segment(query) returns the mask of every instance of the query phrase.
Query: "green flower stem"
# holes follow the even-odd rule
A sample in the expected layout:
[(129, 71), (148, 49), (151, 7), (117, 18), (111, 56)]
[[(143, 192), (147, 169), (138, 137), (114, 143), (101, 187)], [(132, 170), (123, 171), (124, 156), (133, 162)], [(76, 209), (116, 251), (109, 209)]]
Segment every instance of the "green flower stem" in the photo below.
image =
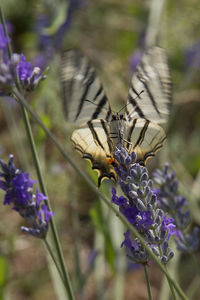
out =
[(58, 265), (53, 252), (50, 245), (49, 244), (46, 238), (45, 237), (44, 241), (46, 248), (47, 248), (50, 255), (55, 265), (57, 270), (64, 285), (65, 287), (65, 283), (62, 272), (61, 271), (59, 266)]
[[(173, 297), (174, 300), (176, 300), (176, 296), (174, 290), (174, 288), (170, 280), (167, 278), (168, 284), (171, 291), (171, 293)], [(160, 258), (161, 256), (162, 258), (162, 252), (161, 245), (159, 245)], [(167, 271), (167, 268), (165, 264), (164, 266)], [(154, 232), (155, 234), (155, 229)]]
[(150, 287), (150, 283), (147, 270), (147, 265), (145, 264), (143, 264), (145, 276), (146, 283), (148, 295), (149, 300), (152, 300), (151, 289)]
[[(42, 175), (40, 168), (39, 158), (38, 157), (30, 124), (28, 116), (24, 106), (20, 101), (24, 121), (27, 134), (28, 138), (31, 148), (32, 154), (34, 161), (36, 169), (37, 175), (42, 193), (48, 197), (47, 192)], [(64, 285), (67, 291), (70, 300), (74, 299), (73, 293), (71, 285), (64, 261), (63, 253), (62, 252), (61, 247), (56, 229), (53, 218), (51, 218), (50, 221), (50, 225), (52, 232), (56, 250), (57, 252), (61, 270), (63, 275), (61, 277), (62, 281), (64, 281)], [(5, 19), (2, 10), (0, 6), (0, 17), (4, 31), (5, 34), (7, 38), (9, 38), (6, 26)], [(20, 84), (19, 79), (16, 72), (15, 73), (15, 77), (16, 91), (17, 89), (20, 95), (22, 90)], [(13, 57), (12, 56), (12, 48), (10, 43), (7, 44), (8, 54), (9, 58)], [(49, 209), (50, 211), (51, 207), (49, 201), (45, 201)], [(56, 259), (52, 256), (52, 252), (50, 252), (51, 257), (52, 257), (55, 263)], [(61, 276), (61, 272), (58, 268), (57, 263), (56, 266), (58, 270)], [(50, 250), (49, 246), (48, 248), (47, 246), (48, 251)]]
[(110, 199), (108, 198), (103, 194), (101, 192), (97, 187), (92, 181), (87, 174), (80, 169), (73, 160), (65, 151), (65, 150), (59, 143), (56, 138), (46, 127), (39, 117), (32, 109), (21, 94), (16, 90), (14, 90), (14, 93), (18, 100), (23, 104), (33, 117), (38, 123), (44, 131), (52, 140), (60, 152), (71, 165), (85, 181), (92, 189), (106, 204), (119, 218), (123, 223), (131, 232), (133, 235), (137, 237), (140, 242), (144, 247), (151, 257), (162, 271), (174, 287), (177, 292), (180, 296), (182, 300), (189, 300), (175, 280), (172, 279), (163, 265), (148, 246), (146, 245), (141, 236), (137, 231), (118, 210), (117, 208), (113, 206), (110, 202)]
[[(167, 276), (167, 280), (172, 294), (174, 300), (177, 300), (176, 295), (174, 289), (174, 287), (172, 283)], [(167, 267), (165, 266), (166, 271), (167, 271)]]
[[(28, 138), (30, 144), (35, 166), (40, 187), (42, 193), (48, 197), (47, 191), (44, 182), (40, 167), (39, 159), (37, 153), (31, 128), (28, 116), (25, 107), (21, 104), (22, 111), (25, 125)], [(64, 280), (64, 284), (67, 290), (68, 295), (70, 300), (74, 299), (72, 288), (69, 277), (67, 272), (61, 247), (56, 228), (54, 221), (54, 218), (50, 218), (50, 225), (52, 232), (53, 238), (59, 261), (63, 276), (62, 275), (61, 279)], [(52, 211), (51, 207), (50, 202), (49, 200), (45, 200), (45, 202), (48, 207), (50, 211)], [(49, 250), (49, 246), (47, 249)], [(52, 257), (51, 253), (50, 254)], [(55, 263), (55, 258), (54, 261)]]
[[(21, 104), (22, 111), (25, 125), (28, 138), (30, 144), (36, 170), (41, 192), (48, 197), (47, 191), (46, 187), (44, 183), (43, 177), (41, 172), (39, 160), (36, 149), (32, 132), (28, 116), (26, 111), (23, 105)], [(66, 268), (62, 251), (57, 232), (56, 227), (54, 222), (54, 218), (50, 218), (50, 225), (52, 232), (53, 238), (59, 261), (61, 270), (62, 270), (62, 274), (63, 274), (61, 278), (67, 290), (69, 297), (70, 300), (74, 299), (73, 293), (69, 277)], [(50, 203), (50, 201), (46, 200), (45, 201), (45, 202), (48, 207), (50, 211), (52, 211)], [(61, 273), (60, 268), (59, 270), (56, 263), (56, 266), (58, 270), (60, 275), (61, 275)], [(51, 257), (53, 258), (52, 252), (50, 252)], [(47, 247), (48, 252), (51, 248)], [(56, 259), (54, 258), (53, 260), (55, 264)], [(45, 242), (46, 246), (48, 245)]]

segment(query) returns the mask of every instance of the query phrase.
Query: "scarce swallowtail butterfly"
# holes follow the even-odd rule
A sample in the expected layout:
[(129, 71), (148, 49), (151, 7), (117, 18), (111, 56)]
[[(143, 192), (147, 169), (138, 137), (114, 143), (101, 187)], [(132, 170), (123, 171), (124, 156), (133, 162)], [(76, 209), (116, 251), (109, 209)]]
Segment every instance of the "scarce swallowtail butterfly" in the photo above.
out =
[(65, 52), (62, 57), (61, 64), (61, 83), (63, 99), (63, 109), (68, 121), (76, 123), (78, 127), (73, 133), (71, 139), (74, 144), (75, 149), (79, 151), (83, 158), (90, 160), (93, 168), (98, 171), (98, 185), (105, 178), (112, 178), (116, 181), (117, 177), (112, 163), (115, 146), (123, 145), (129, 152), (135, 151), (137, 154), (137, 160), (144, 164), (148, 158), (154, 156), (157, 151), (161, 148), (166, 138), (165, 132), (160, 124), (165, 123), (168, 118), (171, 101), (171, 79), (165, 50), (159, 47), (155, 47), (148, 50), (143, 56), (132, 78), (124, 114), (112, 114), (110, 106), (102, 85), (93, 67), (89, 62), (87, 58), (81, 54), (78, 50), (70, 50)]

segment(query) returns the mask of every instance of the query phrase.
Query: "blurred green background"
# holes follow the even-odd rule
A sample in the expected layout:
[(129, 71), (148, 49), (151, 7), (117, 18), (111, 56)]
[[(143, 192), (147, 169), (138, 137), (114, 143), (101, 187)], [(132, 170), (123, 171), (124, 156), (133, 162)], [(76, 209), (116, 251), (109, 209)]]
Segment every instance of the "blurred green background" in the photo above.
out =
[[(28, 99), (45, 124), (56, 136), (68, 152), (87, 173), (97, 182), (97, 174), (91, 170), (89, 163), (82, 160), (74, 150), (69, 139), (74, 126), (67, 123), (62, 112), (59, 78), (59, 57), (62, 50), (75, 47), (80, 49), (88, 56), (95, 66), (100, 76), (114, 111), (118, 110), (125, 104), (130, 80), (138, 57), (151, 34), (151, 30), (154, 25), (152, 20), (158, 20), (155, 37), (152, 41), (167, 50), (173, 81), (173, 106), (167, 130), (168, 139), (158, 156), (148, 163), (150, 171), (157, 167), (161, 167), (168, 160), (180, 181), (180, 192), (187, 197), (193, 220), (192, 225), (200, 223), (200, 172), (200, 17), (200, 2), (196, 0), (163, 1), (157, 0), (103, 0), (99, 1), (89, 0), (54, 1), (50, 0), (2, 0), (1, 4), (8, 24), (14, 52), (24, 53), (28, 61), (34, 61), (40, 55), (46, 58), (45, 67), (49, 66), (47, 78), (36, 91), (28, 95)], [(53, 209), (56, 213), (56, 221), (67, 265), (71, 276), (77, 299), (135, 299), (139, 300), (147, 299), (143, 270), (127, 263), (125, 253), (120, 247), (124, 230), (117, 217), (113, 216), (64, 159), (33, 119), (32, 125), (44, 176)], [(46, 252), (41, 241), (20, 233), (20, 228), (24, 221), (9, 208), (2, 205), (0, 212), (0, 233), (1, 237), (0, 250), (0, 299), (28, 299), (32, 300), (43, 299), (66, 299), (59, 284), (52, 285), (52, 275), (55, 279), (55, 271), (46, 257)], [(0, 98), (0, 150), (1, 158), (7, 161), (9, 152), (14, 154), (16, 165), (24, 171), (30, 172), (32, 179), (36, 177), (19, 107), (10, 98)], [(190, 258), (181, 255), (178, 262), (181, 272), (180, 283), (193, 299), (200, 300), (199, 280), (195, 277)], [(154, 299), (165, 299), (160, 294), (162, 283), (162, 276), (156, 266), (152, 263), (149, 268)], [(65, 30), (61, 34), (62, 42), (56, 43), (55, 34), (66, 20)], [(112, 183), (106, 180), (101, 188), (104, 193), (110, 195)], [(163, 5), (160, 13), (158, 9), (162, 3)], [(3, 203), (3, 193), (0, 194)]]

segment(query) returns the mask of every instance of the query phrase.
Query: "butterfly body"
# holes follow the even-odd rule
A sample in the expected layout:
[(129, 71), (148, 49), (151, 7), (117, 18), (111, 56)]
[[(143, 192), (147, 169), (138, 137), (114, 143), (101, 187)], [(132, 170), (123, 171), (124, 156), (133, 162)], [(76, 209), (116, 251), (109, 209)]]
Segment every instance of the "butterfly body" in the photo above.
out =
[(113, 145), (113, 152), (115, 148), (116, 147), (120, 148), (121, 145), (123, 145), (124, 129), (125, 124), (124, 122), (125, 120), (123, 115), (121, 114), (115, 113), (117, 114), (113, 114), (110, 122), (109, 123), (109, 136), (112, 141)]
[(166, 122), (168, 118), (171, 100), (171, 79), (168, 65), (166, 55), (163, 49), (155, 46), (145, 53), (135, 73), (132, 78), (131, 85), (129, 90), (124, 114), (117, 113), (113, 114), (101, 83), (96, 75), (95, 71), (86, 57), (76, 50), (70, 50), (64, 53), (62, 60), (61, 71), (61, 81), (63, 93), (63, 109), (68, 120), (76, 123), (78, 127), (72, 134), (71, 140), (74, 144), (76, 150), (80, 152), (83, 158), (90, 160), (92, 164), (92, 168), (98, 171), (98, 185), (106, 177), (116, 180), (117, 176), (112, 164), (115, 147), (119, 148), (122, 144), (130, 154), (134, 150), (137, 154), (137, 160), (143, 164), (161, 148), (166, 138), (165, 132), (160, 124)]

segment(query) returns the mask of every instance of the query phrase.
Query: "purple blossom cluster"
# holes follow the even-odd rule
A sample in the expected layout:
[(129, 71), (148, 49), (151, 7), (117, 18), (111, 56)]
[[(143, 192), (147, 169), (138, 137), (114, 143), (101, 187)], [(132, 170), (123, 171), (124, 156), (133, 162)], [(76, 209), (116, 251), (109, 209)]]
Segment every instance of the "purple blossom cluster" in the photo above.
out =
[(44, 200), (47, 200), (47, 197), (41, 193), (40, 194), (37, 188), (35, 194), (33, 191), (33, 186), (37, 181), (30, 178), (28, 173), (22, 173), (22, 171), (16, 168), (13, 162), (14, 156), (10, 154), (9, 160), (7, 164), (0, 160), (0, 164), (2, 171), (0, 174), (0, 188), (5, 191), (4, 205), (13, 205), (13, 209), (16, 211), (30, 224), (31, 228), (29, 228), (22, 226), (21, 230), (39, 238), (45, 238), (48, 230), (49, 222), (51, 217), (56, 213), (49, 211), (48, 206), (44, 204)]
[(21, 54), (19, 63), (16, 68), (18, 76), (19, 76), (20, 82), (23, 88), (27, 91), (31, 91), (37, 86), (41, 79), (42, 80), (46, 78), (46, 76), (44, 75), (42, 75), (41, 70), (39, 67), (33, 67), (31, 63), (26, 61), (25, 55)]
[(38, 84), (41, 80), (46, 78), (42, 73), (41, 69), (38, 67), (33, 67), (30, 62), (26, 62), (26, 58), (23, 54), (19, 55), (15, 53), (9, 58), (8, 51), (8, 45), (10, 42), (9, 38), (6, 37), (2, 24), (0, 24), (0, 96), (5, 95), (10, 95), (13, 87), (15, 84), (17, 76), (18, 76), (21, 85), (24, 90), (29, 91), (33, 90)]
[(7, 62), (8, 58), (7, 53), (6, 49), (7, 51), (7, 45), (10, 41), (9, 38), (6, 37), (3, 29), (3, 27), (0, 23), (0, 50), (2, 54), (1, 59), (6, 62)]
[(184, 56), (185, 58), (185, 64), (187, 67), (191, 67), (195, 69), (200, 69), (200, 41), (198, 41), (191, 46), (186, 49), (185, 50)]
[(53, 32), (48, 28), (52, 28), (52, 24), (55, 23), (55, 19), (58, 18), (59, 10), (55, 9), (55, 5), (46, 5), (49, 7), (45, 7), (45, 3), (43, 10), (37, 14), (36, 24), (35, 25), (35, 29), (38, 34), (38, 44), (40, 53), (35, 57), (35, 63), (41, 67), (44, 68), (52, 58), (57, 50), (60, 50), (62, 47), (63, 41), (66, 34), (70, 28), (72, 23), (75, 12), (84, 4), (84, 0), (69, 0), (66, 6), (65, 11), (65, 16), (63, 21), (61, 25)]
[(145, 33), (143, 30), (141, 33), (140, 31), (138, 43), (138, 48), (135, 49), (132, 54), (129, 61), (130, 62), (130, 66), (131, 72), (135, 72), (138, 65), (139, 64), (144, 53), (146, 38)]
[(140, 62), (143, 55), (143, 51), (138, 49), (139, 50), (135, 50), (132, 54), (130, 58), (130, 67), (132, 72), (135, 72), (137, 67)]
[[(142, 236), (145, 242), (152, 250), (162, 263), (166, 263), (175, 255), (168, 244), (171, 235), (175, 234), (175, 226), (173, 218), (168, 218), (166, 213), (157, 205), (157, 196), (153, 190), (153, 181), (149, 177), (147, 168), (135, 162), (137, 161), (136, 153), (134, 151), (130, 155), (122, 146), (120, 150), (116, 148), (115, 155), (115, 167), (118, 177), (118, 182), (125, 196), (118, 197), (114, 188), (112, 191), (112, 202), (119, 206), (119, 210)], [(122, 244), (126, 249), (127, 255), (131, 260), (137, 263), (147, 263), (150, 258), (148, 253), (138, 239), (132, 236), (128, 229), (125, 234), (125, 239)]]
[(198, 248), (199, 242), (198, 233), (199, 235), (199, 228), (195, 227), (192, 234), (187, 234), (187, 228), (190, 222), (190, 213), (186, 199), (181, 195), (179, 194), (178, 189), (178, 181), (174, 172), (169, 169), (169, 165), (165, 164), (164, 168), (161, 170), (157, 169), (153, 175), (154, 180), (158, 188), (155, 188), (154, 191), (157, 195), (159, 207), (168, 212), (173, 218), (175, 222), (176, 228), (177, 228), (175, 241), (177, 245), (177, 249), (181, 251), (188, 252), (193, 252)]

